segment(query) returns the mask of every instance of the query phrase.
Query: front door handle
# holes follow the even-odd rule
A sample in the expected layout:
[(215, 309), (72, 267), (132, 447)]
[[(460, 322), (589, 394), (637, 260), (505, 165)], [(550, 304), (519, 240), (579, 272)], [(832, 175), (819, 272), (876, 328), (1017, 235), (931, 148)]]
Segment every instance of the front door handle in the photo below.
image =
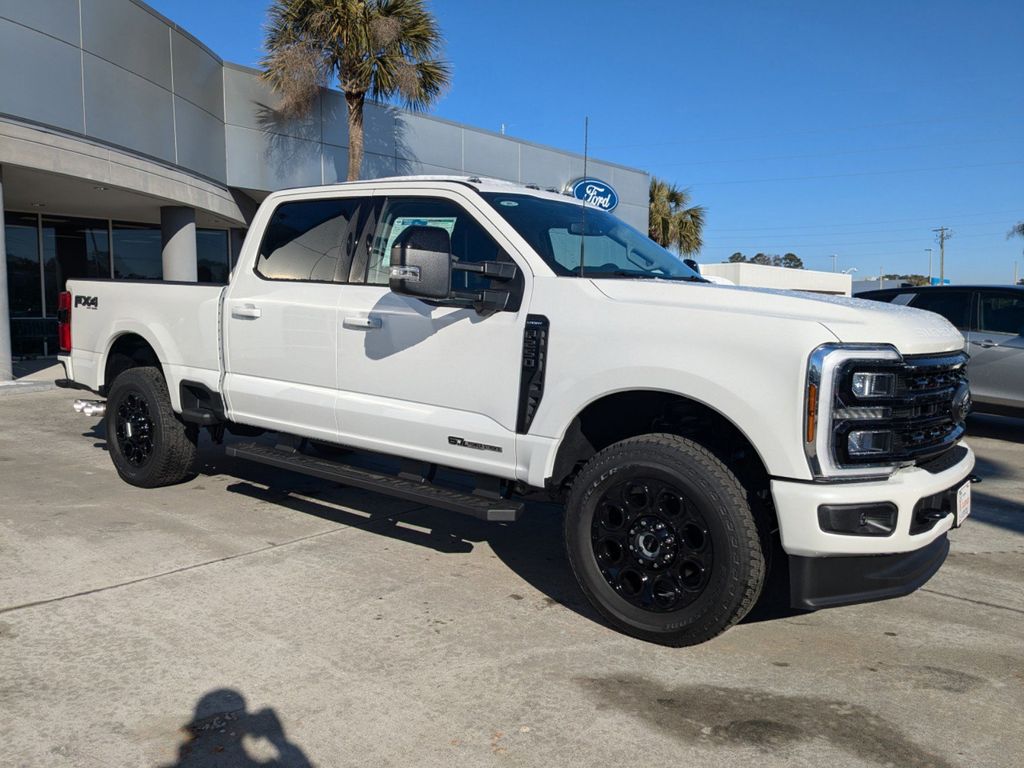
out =
[(343, 319), (343, 327), (348, 329), (357, 330), (365, 330), (381, 328), (381, 321), (378, 317), (364, 316), (348, 316)]
[(233, 307), (231, 311), (232, 317), (238, 318), (253, 319), (261, 317), (262, 313), (261, 309), (251, 304), (245, 304), (247, 305)]
[(990, 339), (986, 339), (981, 341), (977, 342), (982, 348), (991, 348), (999, 346), (998, 343)]

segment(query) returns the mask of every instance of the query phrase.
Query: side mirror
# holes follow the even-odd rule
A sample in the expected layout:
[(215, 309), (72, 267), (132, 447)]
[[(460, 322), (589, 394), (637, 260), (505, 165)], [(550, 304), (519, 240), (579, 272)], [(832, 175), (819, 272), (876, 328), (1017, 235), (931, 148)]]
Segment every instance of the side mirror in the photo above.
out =
[(690, 258), (683, 259), (683, 263), (699, 275), (701, 274), (699, 265), (694, 259)]
[(444, 300), (451, 296), (451, 237), (444, 228), (427, 226), (410, 226), (399, 235), (392, 247), (390, 256), (389, 287), (393, 292), (425, 299)]

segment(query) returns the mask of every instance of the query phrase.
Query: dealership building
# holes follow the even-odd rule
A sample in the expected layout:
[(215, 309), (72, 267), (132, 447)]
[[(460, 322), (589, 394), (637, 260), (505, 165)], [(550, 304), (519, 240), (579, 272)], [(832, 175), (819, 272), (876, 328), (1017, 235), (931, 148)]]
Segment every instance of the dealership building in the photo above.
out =
[[(342, 182), (347, 176), (347, 124), (344, 97), (334, 90), (323, 91), (308, 118), (287, 120), (277, 111), (278, 99), (253, 69), (228, 63), (184, 30), (138, 0), (0, 0), (0, 246), (7, 257), (0, 264), (0, 379), (11, 374), (7, 345), (15, 357), (55, 355), (57, 295), (68, 278), (225, 282), (249, 222), (262, 198), (275, 189)], [(479, 129), (386, 106), (366, 104), (363, 177), (416, 174), (452, 174), (486, 176), (563, 190), (585, 174), (583, 157)], [(648, 174), (591, 158), (585, 171), (617, 191), (616, 215), (642, 230), (647, 226)]]

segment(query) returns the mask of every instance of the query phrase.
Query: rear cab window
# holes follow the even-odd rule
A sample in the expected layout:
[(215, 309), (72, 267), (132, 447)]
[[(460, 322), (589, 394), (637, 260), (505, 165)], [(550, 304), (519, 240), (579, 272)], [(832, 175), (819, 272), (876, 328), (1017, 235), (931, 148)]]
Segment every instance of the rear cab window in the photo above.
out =
[(268, 224), (259, 248), (255, 269), (258, 275), (269, 280), (329, 282), (347, 282), (352, 259), (361, 204), (366, 200), (362, 198), (332, 198), (284, 202), (275, 209)]

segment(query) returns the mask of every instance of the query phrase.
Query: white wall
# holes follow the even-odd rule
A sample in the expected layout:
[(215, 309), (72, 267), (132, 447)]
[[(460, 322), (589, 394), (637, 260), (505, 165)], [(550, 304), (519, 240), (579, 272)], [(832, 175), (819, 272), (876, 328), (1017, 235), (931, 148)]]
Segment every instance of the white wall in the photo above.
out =
[(721, 277), (741, 286), (799, 290), (847, 296), (851, 295), (852, 277), (847, 274), (778, 267), (747, 263), (714, 263), (700, 265), (702, 275)]

